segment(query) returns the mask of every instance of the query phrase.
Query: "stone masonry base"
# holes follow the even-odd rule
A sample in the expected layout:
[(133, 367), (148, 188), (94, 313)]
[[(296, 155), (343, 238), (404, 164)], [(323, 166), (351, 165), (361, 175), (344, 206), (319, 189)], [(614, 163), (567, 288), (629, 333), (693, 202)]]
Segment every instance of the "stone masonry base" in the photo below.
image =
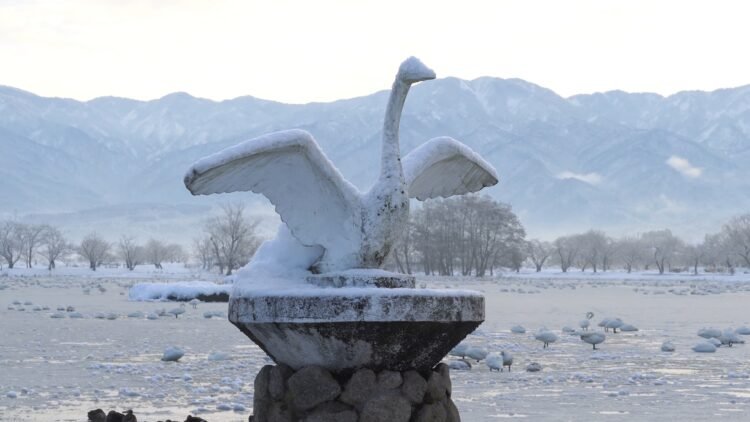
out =
[(294, 421), (321, 422), (459, 422), (460, 418), (456, 407), (451, 399), (451, 383), (448, 366), (439, 363), (434, 369), (420, 373), (414, 370), (400, 371), (383, 370), (377, 373), (369, 369), (361, 369), (353, 373), (343, 374), (332, 373), (318, 366), (308, 366), (296, 371), (285, 365), (268, 365), (262, 368), (254, 382), (254, 415), (250, 417), (250, 422), (290, 422)]

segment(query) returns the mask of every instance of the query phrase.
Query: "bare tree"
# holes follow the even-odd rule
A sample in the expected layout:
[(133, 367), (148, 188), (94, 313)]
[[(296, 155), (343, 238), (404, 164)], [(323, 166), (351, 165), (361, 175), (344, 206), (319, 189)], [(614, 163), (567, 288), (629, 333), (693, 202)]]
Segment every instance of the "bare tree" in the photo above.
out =
[(744, 265), (750, 267), (750, 214), (745, 214), (731, 218), (729, 222), (723, 227), (723, 232), (725, 233), (727, 244), (732, 253), (736, 254), (743, 261)]
[(576, 239), (572, 236), (564, 236), (559, 238), (558, 238), (553, 242), (556, 256), (561, 268), (562, 272), (566, 272), (572, 266), (575, 261), (579, 251), (579, 245)]
[(162, 269), (162, 263), (169, 259), (170, 251), (167, 245), (161, 241), (151, 238), (146, 244), (144, 248), (145, 252), (145, 260), (150, 263), (153, 264), (156, 269)]
[(46, 230), (48, 230), (49, 226), (42, 224), (23, 224), (21, 227), (21, 236), (23, 247), (23, 252), (22, 252), (27, 268), (32, 268), (35, 255), (37, 250), (41, 244), (45, 234)]
[(664, 230), (653, 231), (642, 234), (642, 238), (652, 257), (660, 274), (664, 273), (666, 268), (674, 261), (683, 244), (681, 240), (672, 234), (670, 230), (666, 229)]
[(646, 253), (644, 244), (639, 237), (626, 237), (617, 241), (617, 257), (629, 274), (634, 269), (644, 262)]
[(82, 240), (78, 249), (78, 253), (89, 262), (90, 269), (94, 271), (101, 265), (108, 256), (111, 245), (102, 238), (95, 232), (89, 234)]
[(39, 253), (48, 261), (48, 270), (53, 270), (56, 266), (56, 261), (62, 258), (67, 254), (72, 251), (72, 247), (59, 229), (49, 226), (46, 231), (42, 240), (42, 245)]
[(696, 275), (698, 274), (698, 266), (702, 261), (705, 254), (705, 248), (703, 244), (698, 244), (696, 245), (685, 245), (682, 250), (681, 254), (685, 262), (688, 266), (693, 268), (693, 274)]
[(224, 204), (222, 208), (222, 214), (209, 220), (206, 224), (205, 228), (215, 259), (222, 274), (226, 268), (226, 275), (231, 275), (232, 271), (247, 263), (259, 246), (261, 241), (256, 232), (259, 221), (249, 221), (244, 214), (244, 205), (238, 204)]
[(202, 237), (193, 239), (193, 250), (194, 254), (201, 264), (202, 269), (206, 270), (210, 270), (214, 265), (214, 255), (211, 241), (209, 236)]
[(133, 271), (137, 265), (143, 263), (146, 254), (144, 248), (136, 243), (134, 238), (129, 236), (123, 235), (120, 239), (117, 246), (118, 254), (125, 264), (126, 268), (131, 271)]
[(555, 251), (554, 246), (550, 243), (545, 241), (541, 241), (537, 239), (533, 239), (526, 243), (527, 249), (527, 255), (534, 265), (537, 273), (541, 271), (545, 263)]
[(23, 225), (13, 221), (0, 222), (0, 254), (5, 260), (10, 269), (14, 268), (15, 264), (20, 260), (24, 249), (23, 240)]

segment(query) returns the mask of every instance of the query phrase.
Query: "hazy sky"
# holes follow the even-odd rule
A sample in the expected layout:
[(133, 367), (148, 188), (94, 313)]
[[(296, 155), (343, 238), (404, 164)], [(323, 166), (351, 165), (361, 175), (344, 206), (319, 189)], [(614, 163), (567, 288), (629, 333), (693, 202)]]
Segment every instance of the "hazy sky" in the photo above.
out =
[(88, 99), (105, 94), (150, 100), (178, 90), (215, 100), (250, 95), (275, 100), (300, 103), (360, 96), (388, 87), (400, 61), (413, 54), (437, 71), (438, 77), (453, 76), (469, 79), (481, 76), (518, 77), (552, 89), (562, 95), (615, 89), (669, 93), (689, 89), (705, 90), (750, 84), (750, 1), (528, 1), (280, 1), (74, 0), (58, 1), (0, 0), (0, 85), (11, 85), (43, 95)]

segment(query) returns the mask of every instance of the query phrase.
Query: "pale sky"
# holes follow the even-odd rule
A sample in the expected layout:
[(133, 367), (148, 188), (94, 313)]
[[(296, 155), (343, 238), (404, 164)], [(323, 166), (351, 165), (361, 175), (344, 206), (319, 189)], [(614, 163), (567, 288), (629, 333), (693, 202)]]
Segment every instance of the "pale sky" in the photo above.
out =
[(150, 100), (178, 90), (217, 100), (247, 95), (293, 103), (331, 100), (365, 95), (388, 87), (399, 63), (410, 55), (418, 56), (441, 77), (450, 76), (471, 79), (481, 76), (517, 77), (549, 88), (564, 96), (616, 89), (670, 94), (682, 90), (706, 90), (750, 84), (750, 1), (620, 1), (606, 0), (584, 1), (403, 1), (165, 0), (74, 0), (60, 1), (0, 0), (0, 85), (13, 86), (45, 96), (61, 96), (85, 100), (106, 95)]

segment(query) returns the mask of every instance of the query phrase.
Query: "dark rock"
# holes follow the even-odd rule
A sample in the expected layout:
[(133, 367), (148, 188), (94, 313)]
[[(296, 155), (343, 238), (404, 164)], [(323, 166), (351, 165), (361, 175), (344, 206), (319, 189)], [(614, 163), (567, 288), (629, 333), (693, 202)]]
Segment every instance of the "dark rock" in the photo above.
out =
[(304, 420), (304, 422), (357, 422), (358, 418), (357, 412), (351, 407), (337, 401), (332, 402), (325, 402), (315, 408)]
[(448, 399), (443, 402), (446, 410), (447, 416), (446, 422), (460, 422), (461, 420), (459, 413), (457, 408), (453, 402), (449, 397)]
[[(268, 411), (268, 415), (267, 422), (291, 422), (294, 420), (292, 411), (285, 403), (281, 402), (273, 402), (270, 407)], [(258, 419), (259, 422), (264, 422), (260, 419)]]
[(378, 385), (379, 389), (383, 390), (394, 389), (400, 387), (403, 381), (403, 378), (400, 372), (388, 370), (384, 370), (379, 373), (377, 377)]
[(435, 367), (435, 371), (437, 371), (442, 377), (445, 384), (448, 396), (452, 395), (452, 384), (450, 376), (450, 367), (444, 363), (440, 363)]
[(360, 415), (359, 422), (408, 422), (411, 416), (412, 409), (408, 400), (400, 396), (388, 395), (379, 395), (366, 402)]
[(324, 402), (332, 400), (339, 396), (341, 392), (341, 388), (338, 383), (327, 370), (317, 366), (309, 366), (299, 370), (286, 381), (293, 400), (293, 404), (296, 410), (302, 411), (310, 409)]
[(122, 422), (137, 422), (137, 419), (132, 410), (129, 410), (123, 415)]
[(208, 422), (202, 418), (196, 416), (188, 415), (184, 422)]
[(354, 406), (359, 409), (361, 409), (365, 402), (370, 399), (377, 390), (376, 375), (371, 369), (361, 369), (353, 374), (347, 383), (339, 400), (343, 402)]
[(411, 402), (417, 404), (423, 401), (427, 386), (427, 383), (423, 377), (415, 370), (411, 370), (403, 373), (403, 382), (401, 389), (403, 396)]
[(425, 404), (418, 412), (416, 417), (415, 422), (446, 422), (448, 417), (446, 409), (443, 403), (434, 403), (432, 404)]
[(266, 365), (259, 372), (254, 381), (254, 392), (253, 409), (256, 422), (266, 422), (268, 419), (268, 411), (272, 402), (272, 399), (269, 392), (269, 380), (273, 365)]
[(447, 384), (441, 374), (437, 372), (432, 371), (427, 382), (426, 391), (424, 398), (425, 403), (435, 403), (444, 400), (447, 396)]
[(88, 421), (93, 422), (106, 422), (106, 415), (102, 409), (94, 409), (96, 410), (89, 411), (87, 415), (88, 417)]
[(271, 396), (275, 400), (280, 400), (283, 398), (286, 391), (286, 381), (293, 373), (292, 369), (285, 365), (281, 364), (272, 368), (269, 377), (269, 381), (268, 390)]
[(112, 410), (107, 414), (106, 421), (107, 422), (123, 422), (123, 417), (125, 416), (121, 413)]

